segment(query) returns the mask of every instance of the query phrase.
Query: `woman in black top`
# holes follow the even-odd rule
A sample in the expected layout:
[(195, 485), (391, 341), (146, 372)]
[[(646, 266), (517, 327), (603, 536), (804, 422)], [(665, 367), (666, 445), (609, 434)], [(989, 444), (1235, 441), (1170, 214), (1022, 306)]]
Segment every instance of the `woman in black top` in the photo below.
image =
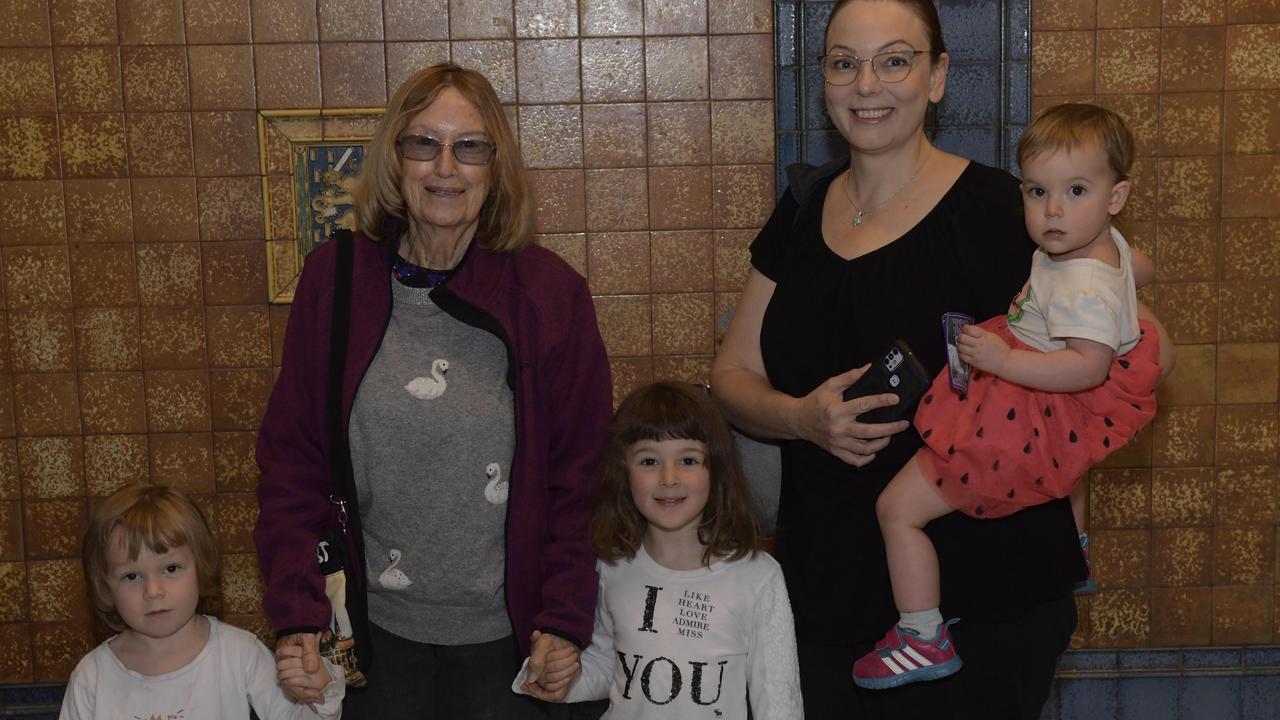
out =
[(828, 115), (850, 145), (851, 158), (819, 168), (793, 168), (788, 191), (751, 247), (753, 267), (711, 374), (713, 392), (737, 425), (756, 435), (784, 439), (778, 547), (795, 613), (806, 714), (808, 718), (1038, 718), (1057, 662), (1077, 623), (1071, 588), (1086, 573), (1069, 504), (1063, 499), (997, 520), (976, 520), (956, 512), (928, 526), (942, 566), (943, 616), (964, 619), (951, 629), (966, 661), (962, 670), (948, 679), (886, 691), (857, 691), (850, 677), (852, 665), (897, 620), (875, 510), (876, 496), (922, 443), (908, 421), (869, 425), (855, 420), (864, 411), (896, 403), (894, 395), (863, 396), (844, 402), (841, 394), (899, 337), (912, 347), (931, 376), (946, 364), (941, 318), (948, 310), (985, 318), (1004, 312), (1026, 278), (1033, 245), (1025, 233), (1018, 181), (1007, 173), (934, 149), (922, 131), (927, 105), (942, 99), (949, 60), (932, 0), (840, 0), (829, 21), (824, 61)]

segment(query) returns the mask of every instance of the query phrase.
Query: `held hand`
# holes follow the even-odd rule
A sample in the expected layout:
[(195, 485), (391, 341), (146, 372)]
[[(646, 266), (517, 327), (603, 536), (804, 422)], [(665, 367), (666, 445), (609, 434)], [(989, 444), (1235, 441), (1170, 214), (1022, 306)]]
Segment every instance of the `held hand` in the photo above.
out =
[(855, 418), (859, 415), (873, 409), (897, 404), (897, 396), (893, 394), (881, 394), (857, 397), (846, 402), (843, 398), (844, 391), (858, 380), (871, 367), (867, 365), (830, 378), (801, 400), (801, 409), (797, 434), (822, 448), (847, 464), (858, 466), (866, 465), (874, 459), (876, 453), (887, 445), (892, 435), (906, 429), (909, 425), (905, 420), (889, 423), (860, 423)]
[(985, 372), (999, 376), (1011, 351), (1007, 343), (999, 336), (974, 325), (967, 325), (957, 340), (957, 349), (960, 359)]
[(535, 630), (531, 636), (532, 641), (526, 681), (523, 686), (525, 691), (537, 698), (549, 702), (562, 702), (580, 672), (579, 649), (572, 643), (565, 639), (555, 635)]
[(319, 633), (295, 633), (281, 637), (277, 642), (276, 652), (278, 679), (286, 695), (297, 702), (306, 704), (314, 710), (314, 703), (323, 702), (323, 690), (332, 679), (320, 658), (318, 647)]

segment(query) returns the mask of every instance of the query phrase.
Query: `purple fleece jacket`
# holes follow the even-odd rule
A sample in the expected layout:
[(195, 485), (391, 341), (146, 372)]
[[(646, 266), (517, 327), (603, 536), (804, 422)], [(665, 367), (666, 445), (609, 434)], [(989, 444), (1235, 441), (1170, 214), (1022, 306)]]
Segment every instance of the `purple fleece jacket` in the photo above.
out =
[[(512, 362), (516, 437), (506, 521), (506, 605), (521, 652), (527, 655), (533, 628), (550, 631), (586, 645), (591, 636), (598, 581), (588, 535), (598, 458), (611, 413), (610, 371), (586, 282), (555, 254), (535, 245), (513, 253), (490, 253), (478, 238), (443, 289), (504, 333)], [(271, 395), (257, 443), (257, 460), (262, 472), (259, 493), (260, 515), (253, 534), (265, 583), (264, 609), (276, 631), (326, 627), (331, 617), (314, 550), (331, 512), (324, 406), (336, 243), (319, 245), (307, 258), (290, 313), (281, 371)], [(379, 347), (391, 311), (390, 254), (387, 246), (356, 233), (350, 331), (342, 399), (345, 431), (358, 386)], [(365, 592), (363, 573), (357, 574), (355, 592)], [(411, 438), (388, 438), (388, 442), (415, 441)], [(432, 439), (425, 429), (419, 442)]]

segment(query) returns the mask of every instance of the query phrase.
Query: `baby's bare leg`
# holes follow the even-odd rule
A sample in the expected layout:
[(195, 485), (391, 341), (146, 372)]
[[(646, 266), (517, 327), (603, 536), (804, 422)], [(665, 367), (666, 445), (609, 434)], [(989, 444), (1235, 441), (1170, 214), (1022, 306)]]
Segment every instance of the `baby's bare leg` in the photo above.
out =
[(936, 551), (923, 529), (930, 521), (955, 511), (930, 484), (913, 457), (899, 472), (878, 498), (876, 510), (884, 539), (895, 604), (899, 612), (916, 612), (936, 608), (940, 605), (939, 569)]

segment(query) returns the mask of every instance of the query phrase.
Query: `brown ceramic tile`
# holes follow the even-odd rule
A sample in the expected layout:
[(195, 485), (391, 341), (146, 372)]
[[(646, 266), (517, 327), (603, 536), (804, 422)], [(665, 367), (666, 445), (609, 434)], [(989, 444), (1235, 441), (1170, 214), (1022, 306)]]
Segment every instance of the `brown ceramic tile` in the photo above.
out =
[(674, 165), (705, 164), (711, 162), (712, 146), (710, 108), (709, 103), (648, 103), (649, 165)]
[(1274, 587), (1268, 586), (1255, 586), (1213, 587), (1213, 614), (1212, 643), (1216, 645), (1233, 645), (1245, 643), (1268, 643), (1272, 641)]
[(67, 205), (67, 231), (72, 244), (84, 242), (132, 242), (130, 185), (128, 179), (119, 179), (69, 180), (65, 182), (65, 198)]
[(1224, 0), (1165, 0), (1163, 12), (1163, 22), (1165, 26), (1186, 25), (1220, 25), (1224, 23), (1225, 4)]
[(514, 4), (515, 24), (515, 37), (575, 37), (578, 33), (578, 9), (576, 0), (516, 0)]
[(130, 484), (147, 481), (149, 477), (147, 439), (146, 435), (91, 435), (85, 437), (84, 442), (86, 494), (90, 497), (105, 497)]
[(1223, 343), (1218, 346), (1217, 373), (1218, 387), (1218, 403), (1233, 404), (1268, 402), (1277, 402), (1278, 379), (1280, 381), (1280, 344), (1272, 343)]
[(1275, 525), (1218, 527), (1214, 529), (1214, 550), (1213, 565), (1215, 586), (1250, 584), (1272, 584), (1274, 580), (1275, 550)]
[(493, 40), (491, 41), (451, 42), (452, 60), (458, 65), (481, 72), (492, 84), (500, 100), (505, 103), (514, 103), (516, 99), (516, 67), (514, 42), (507, 40)]
[(723, 228), (760, 228), (767, 220), (771, 211), (774, 197), (774, 166), (770, 165), (716, 165), (713, 170), (714, 216), (715, 226)]
[(261, 579), (261, 574), (256, 561), (256, 555), (252, 553), (229, 554), (224, 559), (222, 586), (222, 595), (225, 613), (245, 614), (261, 612), (261, 599), (264, 589)]
[(706, 0), (647, 0), (644, 4), (644, 31), (647, 36), (664, 35), (702, 35), (706, 33), (707, 27)]
[(658, 357), (654, 359), (654, 380), (667, 380), (697, 384), (707, 384), (713, 355), (706, 355), (678, 355)]
[(1280, 115), (1273, 110), (1280, 105), (1280, 92), (1274, 91), (1225, 92), (1225, 151), (1229, 153), (1271, 153), (1280, 152)]
[[(11, 623), (29, 620), (26, 563), (18, 562), (0, 563), (0, 623)], [(4, 635), (0, 633), (0, 653), (14, 650), (5, 646)], [(3, 677), (4, 671), (0, 669), (0, 677)], [(23, 647), (24, 654), (27, 648)]]
[(1277, 472), (1275, 467), (1237, 467), (1218, 469), (1215, 481), (1215, 524), (1220, 530), (1227, 525), (1272, 524), (1276, 522), (1280, 500), (1276, 484)]
[(148, 436), (150, 455), (150, 469), (151, 481), (160, 484), (167, 484), (189, 493), (211, 492), (213, 487), (212, 468), (212, 443), (209, 433), (176, 434), (154, 433)]
[(1275, 242), (1275, 238), (1280, 237), (1280, 219), (1228, 219), (1222, 221), (1223, 275), (1225, 279), (1256, 279), (1280, 277), (1280, 243)]
[(66, 558), (78, 557), (86, 519), (83, 499), (77, 498), (64, 499), (30, 500), (23, 503), (26, 556), (28, 560)]
[(1048, 0), (1044, 2), (1039, 2), (1032, 5), (1031, 27), (1037, 31), (1047, 30), (1092, 29), (1096, 22), (1096, 11), (1094, 3), (1071, 2), (1071, 0)]
[(1280, 421), (1277, 417), (1278, 406), (1274, 403), (1268, 405), (1220, 405), (1217, 414), (1217, 435), (1216, 458), (1219, 465), (1249, 465), (1272, 464), (1276, 462)]
[(120, 41), (122, 45), (180, 45), (185, 43), (183, 1), (179, 0), (121, 0), (118, 4)]
[(258, 516), (257, 496), (247, 493), (223, 493), (215, 496), (212, 524), (216, 529), (216, 533), (221, 551), (225, 553), (250, 553), (255, 552), (252, 536), (253, 528)]
[(1130, 647), (1147, 645), (1151, 624), (1149, 592), (1145, 590), (1101, 590), (1092, 600), (1090, 610), (1091, 645), (1098, 648), (1111, 647)]
[(512, 12), (513, 4), (510, 0), (449, 0), (450, 37), (455, 39), (512, 37), (514, 32)]
[(442, 41), (432, 42), (399, 42), (386, 44), (386, 56), (388, 97), (392, 96), (402, 83), (418, 71), (436, 64), (449, 61), (449, 43)]
[(144, 366), (149, 370), (195, 369), (205, 367), (205, 335), (203, 311), (197, 307), (145, 307), (141, 308), (141, 345)]
[(755, 231), (729, 230), (717, 230), (715, 234), (715, 254), (714, 265), (715, 279), (714, 286), (717, 291), (739, 291), (745, 281), (750, 269), (750, 257), (748, 248), (755, 236)]
[(583, 162), (581, 106), (575, 105), (536, 105), (532, 106), (521, 106), (519, 111), (520, 145), (526, 166), (530, 168), (562, 168), (581, 167)]
[(130, 166), (135, 177), (156, 176), (190, 176), (193, 172), (190, 114), (184, 113), (158, 113), (132, 113), (127, 116)]
[(125, 108), (131, 112), (172, 110), (187, 111), (190, 104), (186, 54), (182, 47), (123, 47), (121, 53)]
[(251, 0), (251, 24), (254, 43), (291, 42), (314, 42), (318, 40), (317, 7), (315, 0)]
[(774, 152), (773, 119), (774, 108), (771, 101), (731, 101), (727, 102), (712, 102), (711, 107), (711, 141), (713, 162), (717, 164), (772, 163)]
[(199, 304), (202, 298), (201, 275), (201, 251), (196, 243), (152, 243), (136, 245), (136, 249), (139, 301), (142, 305), (180, 305)]
[(92, 649), (93, 645), (88, 623), (83, 621), (70, 621), (51, 623), (31, 623), (32, 647), (35, 669), (35, 681), (40, 682), (65, 682), (80, 659)]
[(652, 322), (649, 295), (617, 295), (613, 296), (599, 296), (594, 299), (598, 322), (607, 352), (610, 357), (647, 356), (652, 352)]
[(255, 112), (250, 111), (207, 111), (192, 113), (191, 117), (195, 167), (198, 176), (254, 175), (259, 172), (258, 135)]
[(1268, 24), (1228, 26), (1226, 34), (1226, 70), (1225, 87), (1233, 90), (1280, 89), (1280, 70), (1275, 66), (1274, 57), (1280, 46), (1280, 23), (1273, 22)]
[[(59, 112), (82, 113), (107, 112), (123, 110), (119, 56), (118, 47), (63, 47), (55, 49), (54, 60), (57, 75), (58, 107)], [(40, 68), (31, 67), (37, 74), (33, 77), (24, 79), (23, 83), (46, 80), (39, 74)], [(38, 112), (43, 108), (23, 106), (25, 112)]]
[(1216, 484), (1211, 467), (1195, 468), (1158, 468), (1153, 472), (1152, 489), (1152, 526), (1163, 527), (1186, 525), (1208, 525), (1213, 521), (1214, 489)]
[(585, 165), (590, 168), (609, 167), (638, 167), (646, 164), (646, 113), (644, 104), (619, 104), (615, 105), (582, 105), (583, 147)]
[(22, 521), (22, 503), (15, 501), (2, 501), (0, 505), (0, 561), (19, 561), (25, 558), (23, 542)]
[(1166, 27), (1162, 30), (1161, 49), (1161, 90), (1167, 93), (1176, 92), (1220, 91), (1223, 86), (1223, 74), (1225, 33), (1223, 27)]
[(1144, 468), (1137, 469), (1093, 470), (1089, 480), (1089, 526), (1091, 530), (1131, 528), (1144, 528), (1150, 525), (1150, 510), (1151, 470)]
[(45, 179), (59, 177), (58, 133), (55, 118), (51, 116), (0, 117), (0, 179)]
[(594, 2), (582, 4), (581, 32), (583, 36), (600, 36), (641, 35), (644, 31), (643, 3), (639, 0), (598, 0)]
[(111, 0), (50, 0), (52, 39), (53, 45), (109, 45), (116, 42), (117, 24), (115, 3)]
[(324, 107), (382, 107), (387, 101), (385, 83), (385, 61), (382, 43), (320, 43), (321, 82)]
[(11, 314), (9, 318), (9, 329), (12, 345), (12, 369), (20, 372), (39, 371), (69, 371), (74, 369), (74, 337), (71, 311), (67, 309), (28, 308)]
[[(51, 41), (49, 4), (48, 0), (0, 0), (0, 16), (6, 17), (6, 21), (0, 28), (0, 47), (35, 46), (48, 46)], [(17, 682), (13, 681), (0, 680), (0, 682)]]
[(1145, 29), (1099, 30), (1097, 34), (1097, 66), (1096, 91), (1101, 94), (1130, 93), (1151, 93), (1160, 90), (1160, 34), (1158, 28)]
[(1109, 96), (1100, 98), (1094, 95), (1091, 90), (1086, 93), (1078, 93), (1063, 95), (1034, 94), (1031, 99), (1030, 114), (1032, 118), (1037, 117), (1046, 110), (1057, 105), (1065, 103), (1080, 103), (1097, 104), (1110, 108), (1109, 101), (1113, 98)]
[(1211, 281), (1217, 277), (1218, 224), (1214, 222), (1165, 222), (1159, 224), (1157, 231), (1157, 282), (1185, 281)]
[(648, 208), (643, 199), (647, 196), (646, 179), (647, 174), (645, 168), (621, 168), (617, 169), (597, 169), (585, 171), (587, 228), (591, 232), (638, 230), (648, 227), (649, 222)]
[(191, 89), (191, 105), (193, 110), (228, 110), (255, 108), (254, 68), (253, 47), (246, 45), (192, 45), (188, 49)]
[(18, 438), (17, 451), (23, 498), (30, 499), (76, 498), (83, 494), (83, 449), (80, 437), (38, 437)]
[(1107, 590), (1118, 588), (1146, 588), (1150, 582), (1149, 571), (1151, 535), (1149, 530), (1096, 530), (1090, 529), (1090, 558), (1093, 563), (1095, 577), (1100, 587)]
[[(1137, 222), (1123, 215), (1116, 217), (1113, 226), (1123, 234), (1130, 246), (1143, 252), (1153, 259), (1157, 259), (1157, 236), (1158, 228), (1156, 222)], [(1139, 302), (1151, 302), (1151, 296), (1143, 298), (1143, 293), (1152, 293), (1155, 288), (1149, 285), (1139, 289)]]
[(16, 247), (3, 249), (3, 261), (0, 266), (4, 273), (6, 301), (10, 308), (33, 306), (69, 306), (71, 301), (67, 252), (66, 247), (50, 246), (35, 247)]
[(1161, 18), (1161, 0), (1098, 0), (1096, 9), (1098, 28), (1117, 28), (1159, 27)]
[(584, 175), (581, 170), (535, 170), (530, 172), (530, 186), (533, 190), (537, 202), (535, 215), (539, 231), (546, 233), (579, 232), (585, 231), (585, 194)]
[(650, 167), (649, 175), (650, 226), (654, 229), (695, 229), (709, 227), (712, 221), (712, 169), (705, 166), (689, 166), (685, 167)]
[(130, 244), (72, 244), (70, 256), (74, 303), (78, 307), (94, 307), (132, 305), (137, 303), (134, 261), (134, 246)]
[(596, 295), (650, 293), (650, 249), (648, 232), (613, 232), (608, 233), (592, 233), (587, 235), (587, 275), (591, 292)]
[(1272, 22), (1280, 21), (1280, 4), (1273, 0), (1227, 0), (1227, 21), (1232, 24), (1239, 23)]
[(1160, 620), (1152, 625), (1150, 636), (1152, 645), (1163, 646), (1195, 646), (1206, 645), (1210, 643), (1213, 610), (1212, 589), (1208, 587), (1192, 587), (1188, 588), (1152, 588), (1151, 593), (1151, 613)]
[(252, 306), (206, 307), (206, 329), (208, 348), (208, 363), (211, 368), (251, 367), (265, 367), (271, 364), (269, 313), (264, 305)]
[(518, 72), (518, 95), (521, 103), (574, 103), (581, 99), (578, 70), (579, 66), (578, 40), (556, 40), (522, 40), (517, 42), (516, 49)]
[(249, 0), (186, 0), (185, 14), (187, 41), (191, 44), (216, 44), (247, 43), (251, 41)]
[(261, 181), (258, 177), (202, 178), (198, 181), (197, 194), (199, 198), (199, 219), (201, 239), (205, 241), (235, 241), (254, 240), (260, 244), (263, 230)]
[(384, 0), (382, 10), (385, 20), (385, 35), (387, 40), (447, 40), (449, 36), (449, 23), (448, 0)]
[(82, 370), (132, 370), (141, 368), (141, 359), (138, 341), (138, 310), (133, 307), (123, 308), (80, 308), (75, 313), (77, 357), (77, 366)]
[[(1156, 314), (1160, 317), (1172, 339), (1176, 343), (1211, 342), (1217, 340), (1217, 321), (1218, 315), (1216, 286), (1209, 283), (1178, 283), (1156, 286)], [(1199, 372), (1203, 364), (1194, 358), (1189, 358)], [(1205, 376), (1188, 377), (1189, 381), (1203, 381)], [(1163, 385), (1157, 390), (1163, 395)], [(1181, 370), (1175, 367), (1174, 376)], [(1181, 359), (1183, 350), (1177, 350)]]
[(206, 244), (202, 249), (203, 261), (203, 280), (206, 304), (215, 305), (244, 304), (260, 302), (267, 298), (265, 257), (260, 242), (244, 241)]
[(643, 42), (641, 38), (600, 38), (581, 40), (581, 69), (582, 99), (586, 102), (614, 102), (643, 100), (645, 92)]
[(1138, 432), (1131, 441), (1122, 446), (1094, 467), (1105, 469), (1146, 468), (1151, 466), (1152, 462), (1153, 434), (1151, 426), (1149, 425)]
[(127, 175), (127, 159), (124, 120), (123, 113), (102, 113), (98, 114), (64, 114), (60, 116), (60, 138), (64, 175), (68, 177), (118, 177)]
[(1159, 211), (1161, 220), (1200, 220), (1214, 218), (1218, 215), (1221, 174), (1220, 160), (1215, 157), (1161, 158), (1159, 162)]
[(151, 433), (194, 432), (207, 431), (211, 429), (208, 373), (203, 370), (157, 370), (146, 372), (146, 402), (148, 429)]
[[(1166, 379), (1157, 389), (1157, 399), (1159, 404), (1166, 407), (1184, 405), (1212, 405), (1216, 399), (1216, 348), (1212, 345), (1175, 345), (1175, 368)], [(1163, 317), (1172, 317), (1162, 312)]]
[(1151, 530), (1151, 572), (1150, 581), (1153, 587), (1180, 587), (1209, 585), (1212, 581), (1212, 530), (1208, 528), (1171, 527)]
[(1038, 95), (1070, 95), (1094, 93), (1095, 71), (1095, 41), (1093, 32), (1069, 30), (1055, 30), (1032, 34), (1032, 85)]
[(81, 415), (85, 431), (93, 433), (140, 433), (146, 431), (143, 375), (139, 372), (100, 372), (81, 374), (79, 383)]
[(52, 113), (56, 109), (53, 56), (48, 48), (16, 48), (5, 46), (0, 48), (0, 102), (4, 107), (17, 108), (29, 113)]
[(651, 239), (652, 259), (651, 267), (653, 291), (663, 293), (707, 292), (713, 289), (713, 275), (714, 257), (712, 232), (704, 230), (688, 231), (661, 231), (652, 233)]
[(1165, 94), (1161, 100), (1160, 120), (1161, 134), (1160, 152), (1162, 156), (1218, 154), (1221, 150), (1223, 101), (1221, 93), (1189, 93), (1185, 94)]
[[(14, 383), (10, 374), (0, 375), (0, 436), (7, 437), (14, 437), (17, 433), (15, 406), (15, 399)], [(7, 473), (9, 453), (7, 449), (0, 456), (0, 471)], [(16, 463), (16, 455), (13, 457)]]
[(1277, 190), (1280, 186), (1280, 154), (1272, 155), (1228, 155), (1223, 158), (1223, 196), (1221, 212), (1224, 217), (1280, 217), (1280, 204), (1276, 203)]
[(383, 9), (381, 0), (318, 0), (318, 11), (320, 40), (326, 42), (359, 41), (381, 41), (383, 37)]
[(769, 33), (773, 31), (772, 14), (772, 4), (767, 0), (707, 0), (710, 32), (714, 34), (758, 33)]
[(1220, 305), (1234, 310), (1222, 320), (1219, 331), (1220, 342), (1273, 342), (1280, 338), (1280, 289), (1275, 281), (1249, 281), (1237, 282), (1232, 281), (1220, 283)]
[(564, 234), (544, 234), (536, 236), (536, 243), (555, 253), (583, 277), (587, 277), (587, 237), (585, 233), (566, 233)]
[[(272, 366), (279, 367), (282, 361), (284, 339), (291, 305), (273, 304), (269, 307), (271, 330), (272, 360)], [(584, 270), (579, 272), (585, 276)]]
[(633, 390), (654, 381), (654, 361), (651, 357), (636, 358), (610, 359), (611, 374), (613, 379), (613, 407), (617, 407), (625, 396)]
[(1089, 619), (1089, 612), (1092, 599), (1078, 596), (1075, 600), (1076, 611), (1078, 616), (1076, 627), (1068, 643), (1068, 649), (1081, 649), (1089, 647), (1088, 639), (1090, 634)]
[(65, 215), (62, 182), (55, 180), (42, 181), (0, 181), (0, 224), (13, 230), (0, 237), (0, 245), (11, 245), (58, 244), (66, 241)]
[(681, 293), (677, 294), (658, 294), (653, 297), (653, 351), (655, 355), (709, 354), (713, 351), (713, 331), (714, 321), (713, 298), (710, 293)]
[(1190, 406), (1186, 407), (1166, 407), (1159, 410), (1154, 423), (1154, 464), (1158, 467), (1174, 467), (1207, 466), (1213, 464), (1215, 419), (1215, 408), (1211, 406)]
[(256, 432), (215, 432), (213, 438), (213, 452), (216, 486), (217, 492), (253, 492), (257, 489), (260, 472), (255, 459)]
[[(13, 500), (21, 497), (21, 485), (18, 468), (16, 439), (11, 438), (0, 441), (0, 500)], [(11, 391), (5, 390), (6, 399), (11, 398)], [(12, 428), (12, 419), (8, 422), (10, 429)]]
[(86, 584), (81, 562), (77, 559), (38, 561), (28, 563), (28, 579), (31, 602), (30, 607), (30, 620), (38, 622), (64, 621), (69, 620), (88, 621), (92, 613), (89, 606)]
[(1153, 93), (1145, 94), (1114, 94), (1102, 95), (1097, 98), (1096, 104), (1116, 112), (1124, 121), (1134, 135), (1136, 154), (1141, 157), (1156, 155), (1159, 145), (1160, 124), (1159, 104), (1161, 96)]
[(651, 101), (704, 100), (709, 97), (708, 78), (708, 46), (706, 37), (672, 37), (668, 38), (648, 38), (645, 45), (646, 98)]

